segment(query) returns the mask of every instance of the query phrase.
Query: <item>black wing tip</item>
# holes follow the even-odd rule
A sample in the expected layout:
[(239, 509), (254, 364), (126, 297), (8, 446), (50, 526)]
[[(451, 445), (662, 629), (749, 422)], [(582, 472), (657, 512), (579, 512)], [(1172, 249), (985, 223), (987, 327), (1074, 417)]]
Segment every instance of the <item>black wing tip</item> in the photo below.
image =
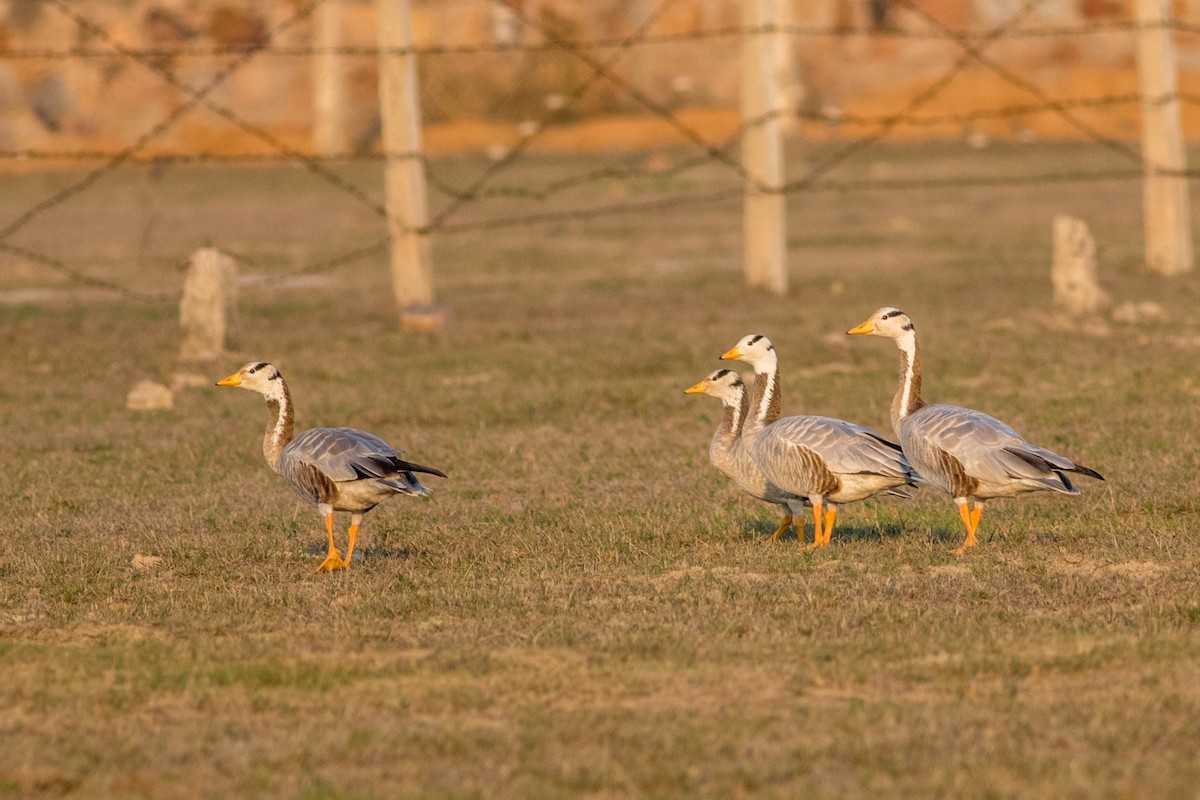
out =
[(372, 479), (384, 477), (381, 471), (372, 471), (365, 468), (362, 464), (354, 463), (351, 467), (356, 479), (362, 480), (367, 479)]
[(1049, 469), (1065, 479), (1063, 472), (1072, 472), (1103, 481), (1106, 479), (1095, 470), (1066, 460), (1072, 466), (1065, 467), (1054, 464), (1037, 454), (1028, 452), (1018, 447), (1008, 446), (1004, 450), (1026, 461), (1032, 465), (1044, 469)]
[(410, 462), (396, 460), (401, 470), (412, 472), (418, 472), (433, 475), (444, 478), (449, 478), (444, 472), (436, 468), (425, 466)]
[(898, 452), (904, 452), (901, 445), (886, 438), (882, 435), (868, 428), (863, 427), (864, 432), (879, 443), (888, 447)]
[(448, 477), (445, 473), (438, 469), (406, 461), (397, 457), (392, 457), (385, 459), (379, 459), (363, 464), (353, 464), (352, 468), (359, 479), (375, 478), (386, 478), (401, 473), (417, 472), (430, 474), (444, 478)]
[(1055, 469), (1053, 472), (1061, 482), (1066, 492), (1070, 494), (1077, 495), (1082, 494), (1074, 485), (1063, 471)]

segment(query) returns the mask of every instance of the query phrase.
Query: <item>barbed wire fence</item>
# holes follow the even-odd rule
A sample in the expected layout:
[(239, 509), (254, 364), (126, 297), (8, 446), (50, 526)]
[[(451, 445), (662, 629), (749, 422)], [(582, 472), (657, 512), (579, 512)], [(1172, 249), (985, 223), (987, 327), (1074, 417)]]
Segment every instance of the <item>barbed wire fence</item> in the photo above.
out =
[[(658, 34), (652, 29), (680, 0), (661, 0), (628, 36), (575, 40), (566, 38), (543, 20), (501, 0), (492, 0), (528, 32), (533, 40), (464, 45), (288, 46), (277, 43), (288, 31), (308, 23), (327, 0), (303, 2), (253, 44), (234, 47), (131, 48), (68, 0), (44, 0), (45, 5), (72, 22), (95, 45), (0, 50), (4, 60), (69, 61), (118, 58), (149, 72), (179, 93), (182, 102), (121, 149), (66, 150), (21, 147), (0, 151), (0, 161), (97, 163), (85, 174), (35, 202), (0, 227), (0, 252), (57, 273), (72, 282), (145, 302), (177, 301), (180, 291), (151, 292), (92, 274), (87, 262), (74, 262), (13, 241), (35, 220), (123, 168), (137, 165), (277, 163), (299, 165), (381, 223), (381, 235), (373, 242), (268, 275), (266, 282), (328, 272), (390, 251), (401, 237), (433, 237), (480, 230), (508, 229), (699, 205), (743, 202), (749, 193), (784, 197), (806, 193), (1004, 186), (1117, 180), (1157, 180), (1178, 188), (1200, 176), (1200, 171), (1146, 156), (1149, 149), (1109, 136), (1078, 113), (1129, 106), (1176, 110), (1182, 105), (1200, 105), (1200, 96), (1177, 91), (1172, 70), (1169, 84), (1092, 97), (1055, 97), (989, 53), (998, 42), (1022, 39), (1073, 39), (1107, 33), (1168, 40), (1176, 34), (1200, 34), (1200, 24), (1170, 18), (1160, 0), (1137, 0), (1160, 13), (1129, 21), (1104, 20), (1076, 26), (1031, 26), (1026, 22), (1046, 0), (1025, 0), (1006, 20), (988, 29), (954, 29), (909, 0), (892, 2), (922, 24), (919, 28), (886, 27), (863, 30), (767, 23), (717, 27), (684, 33)], [(259, 57), (417, 59), (476, 54), (498, 55), (557, 52), (579, 63), (584, 74), (538, 117), (519, 126), (517, 139), (468, 181), (458, 183), (443, 176), (437, 161), (418, 151), (315, 153), (300, 150), (216, 99), (220, 88)], [(776, 101), (760, 114), (744, 117), (734, 132), (715, 143), (620, 72), (620, 60), (635, 49), (727, 40), (752, 48), (761, 43), (845, 37), (928, 40), (952, 44), (959, 53), (896, 112), (881, 114), (850, 113), (834, 108), (793, 108)], [(885, 140), (898, 126), (930, 127), (1022, 118), (1034, 114), (1053, 114), (1085, 140), (1113, 154), (1125, 166), (1027, 175), (834, 179), (829, 174), (857, 154)], [(691, 152), (667, 165), (634, 162), (583, 171), (534, 185), (500, 182), (510, 168), (525, 161), (542, 136), (569, 120), (572, 105), (601, 83), (671, 127)], [(786, 117), (856, 131), (790, 179), (763, 177), (744, 148), (747, 140)], [(440, 206), (418, 221), (400, 218), (395, 197), (380, 199), (333, 168), (356, 161), (417, 164), (423, 184), (440, 198)], [(565, 192), (597, 183), (683, 176), (700, 167), (714, 168), (732, 178), (732, 185), (562, 208), (553, 202)], [(196, 109), (205, 109), (236, 128), (264, 152), (149, 152), (149, 147)], [(1028, 102), (934, 114), (923, 112), (959, 74), (972, 66), (983, 69), (1028, 98)], [(228, 62), (200, 85), (191, 85), (163, 65), (167, 58), (229, 58)], [(512, 198), (548, 204), (542, 211), (465, 215), (495, 198)], [(221, 248), (237, 260), (262, 272), (270, 272), (247, 254)], [(419, 111), (413, 107), (381, 111), (408, 115), (406, 124), (419, 124)], [(1173, 271), (1190, 268), (1190, 230), (1185, 232), (1188, 243), (1187, 262)]]

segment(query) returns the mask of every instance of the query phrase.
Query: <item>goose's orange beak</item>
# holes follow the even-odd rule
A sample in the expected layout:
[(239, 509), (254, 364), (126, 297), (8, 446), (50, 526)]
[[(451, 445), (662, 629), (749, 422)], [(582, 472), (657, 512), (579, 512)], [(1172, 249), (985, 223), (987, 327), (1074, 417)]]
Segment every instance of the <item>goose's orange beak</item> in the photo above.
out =
[(241, 380), (241, 373), (238, 372), (216, 382), (216, 385), (221, 386), (230, 386), (235, 387), (240, 386)]
[(707, 386), (707, 379), (705, 379), (684, 390), (685, 394), (704, 393)]
[(721, 360), (737, 360), (741, 358), (741, 353), (736, 345), (721, 356)]
[(873, 320), (869, 319), (847, 331), (848, 335), (869, 334), (874, 333), (874, 324)]

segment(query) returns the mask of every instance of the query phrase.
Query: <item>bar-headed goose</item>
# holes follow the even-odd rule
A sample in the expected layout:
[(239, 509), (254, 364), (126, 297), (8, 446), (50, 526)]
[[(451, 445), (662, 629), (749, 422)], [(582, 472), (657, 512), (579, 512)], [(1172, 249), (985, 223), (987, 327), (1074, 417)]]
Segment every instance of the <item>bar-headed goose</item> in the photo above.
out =
[(734, 370), (720, 369), (684, 391), (688, 394), (701, 394), (720, 399), (724, 408), (723, 417), (711, 441), (709, 451), (710, 461), (717, 470), (731, 479), (744, 492), (757, 499), (779, 506), (782, 513), (781, 522), (771, 536), (771, 541), (776, 541), (787, 531), (795, 518), (802, 521), (797, 535), (803, 536), (802, 523), (805, 498), (784, 492), (769, 482), (751, 458), (740, 436), (747, 418), (748, 400), (746, 388), (740, 376)]
[(906, 497), (911, 496), (900, 487), (913, 484), (918, 478), (898, 446), (872, 430), (840, 419), (806, 415), (781, 418), (781, 394), (777, 353), (766, 336), (753, 334), (744, 337), (720, 358), (727, 360), (742, 360), (754, 367), (756, 374), (754, 398), (750, 405), (750, 417), (743, 428), (742, 438), (752, 459), (769, 482), (786, 492), (806, 498), (813, 507), (814, 540), (810, 548), (827, 546), (830, 542), (839, 504), (861, 500), (883, 493)]
[[(292, 400), (286, 383), (277, 368), (267, 362), (249, 362), (235, 373), (217, 382), (218, 386), (230, 386), (256, 391), (264, 396), (271, 416), (263, 441), (263, 452), (267, 462), (299, 496), (316, 505), (323, 519), (328, 539), (328, 554), (316, 571), (332, 571), (349, 567), (363, 515), (385, 499), (397, 494), (428, 496), (431, 490), (421, 484), (414, 473), (420, 472), (445, 477), (440, 470), (400, 459), (400, 453), (374, 434), (346, 427), (309, 429), (294, 435)], [(346, 555), (343, 560), (334, 544), (334, 510), (352, 512)]]
[(891, 406), (891, 422), (907, 457), (924, 479), (948, 492), (954, 499), (967, 532), (963, 544), (952, 552), (960, 554), (977, 544), (976, 533), (985, 501), (1036, 491), (1053, 491), (1076, 496), (1079, 492), (1064, 473), (1073, 472), (1104, 480), (1098, 472), (1029, 442), (1004, 423), (982, 412), (957, 406), (925, 403), (921, 395), (922, 374), (918, 340), (912, 320), (898, 308), (884, 307), (847, 333), (878, 335), (894, 340), (901, 353), (900, 382)]

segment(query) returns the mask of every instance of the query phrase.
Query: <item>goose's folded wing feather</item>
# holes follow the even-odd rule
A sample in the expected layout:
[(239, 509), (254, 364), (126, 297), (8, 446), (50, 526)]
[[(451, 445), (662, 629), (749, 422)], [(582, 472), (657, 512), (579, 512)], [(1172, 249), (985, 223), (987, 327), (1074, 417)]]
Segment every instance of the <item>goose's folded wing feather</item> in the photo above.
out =
[(755, 442), (750, 454), (753, 462), (771, 485), (784, 487), (786, 491), (803, 494), (814, 493), (820, 494), (836, 488), (837, 483), (822, 459), (813, 449), (799, 442), (790, 441), (777, 437), (764, 438), (760, 437)]
[(903, 478), (916, 477), (899, 448), (871, 430), (842, 420), (815, 416), (795, 416), (781, 419), (766, 428), (755, 440), (753, 451), (756, 461), (763, 463), (769, 462), (782, 468), (794, 462), (796, 469), (809, 470), (817, 458), (827, 470), (839, 474), (875, 474)]
[(311, 503), (331, 502), (337, 493), (335, 482), (319, 468), (297, 457), (291, 457), (285, 452), (279, 463), (279, 474), (296, 493)]
[(381, 477), (395, 471), (386, 468), (385, 462), (398, 453), (376, 436), (350, 428), (314, 428), (299, 433), (286, 447), (283, 454), (285, 459), (306, 463), (316, 468), (333, 481), (347, 481), (370, 477)]
[(916, 438), (922, 442), (922, 449), (937, 448), (957, 459), (970, 476), (985, 482), (1000, 483), (1017, 479), (1044, 480), (1056, 469), (1074, 469), (1074, 464), (1070, 460), (1027, 442), (1008, 425), (982, 412), (954, 406), (937, 405), (924, 407), (904, 420), (904, 425), (911, 425), (905, 439)]
[(445, 477), (440, 470), (406, 461), (400, 458), (401, 452), (393, 448), (376, 435), (356, 429), (343, 427), (309, 429), (297, 435), (284, 450), (283, 461), (297, 461), (311, 465), (333, 481), (347, 481), (371, 478), (392, 478), (407, 472), (425, 472)]

